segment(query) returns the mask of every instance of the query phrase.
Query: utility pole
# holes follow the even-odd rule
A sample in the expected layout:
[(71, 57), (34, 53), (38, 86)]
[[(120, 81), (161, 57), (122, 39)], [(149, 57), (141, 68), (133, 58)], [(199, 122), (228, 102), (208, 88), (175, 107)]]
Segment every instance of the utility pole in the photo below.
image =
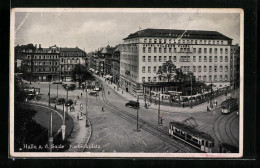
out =
[[(86, 89), (86, 127), (89, 127), (90, 126), (88, 120), (88, 116), (87, 113), (88, 115), (87, 108), (88, 103), (87, 105), (88, 98), (87, 94), (88, 96), (87, 91), (87, 85), (85, 91)], [(102, 87), (102, 89), (103, 89), (103, 88)]]
[(136, 132), (140, 132), (141, 130), (139, 128), (139, 110), (138, 112), (139, 106), (139, 94), (137, 97), (138, 108), (137, 106), (137, 125)]
[(52, 134), (52, 111), (50, 109), (50, 81), (49, 84), (49, 104), (48, 102), (50, 113), (50, 123), (49, 138), (49, 151), (52, 152), (53, 139)]
[(192, 107), (192, 73), (191, 75), (191, 109)]
[(162, 125), (161, 121), (160, 112), (160, 94), (159, 92), (159, 96), (158, 101), (159, 99), (158, 104), (158, 126), (161, 126)]

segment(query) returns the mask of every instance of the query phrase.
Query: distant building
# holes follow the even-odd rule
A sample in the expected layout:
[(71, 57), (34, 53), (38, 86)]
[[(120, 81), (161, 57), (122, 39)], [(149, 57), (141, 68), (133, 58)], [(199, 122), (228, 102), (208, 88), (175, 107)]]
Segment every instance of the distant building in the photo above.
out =
[(38, 81), (42, 82), (59, 80), (59, 60), (60, 48), (55, 45), (48, 48), (42, 48), (40, 44), (38, 48), (37, 47), (33, 54), (33, 66), (32, 64), (33, 70), (33, 81)]
[(119, 84), (120, 72), (120, 53), (119, 46), (115, 46), (117, 47), (114, 47), (114, 49), (112, 53), (111, 62), (111, 75), (113, 76), (112, 78), (112, 82), (116, 84)]
[(193, 72), (197, 80), (202, 81), (208, 84), (212, 82), (218, 88), (229, 86), (234, 78), (234, 67), (234, 59), (231, 59), (233, 54), (231, 54), (236, 47), (232, 45), (232, 39), (216, 31), (185, 30), (163, 29), (144, 29), (131, 34), (124, 39), (124, 44), (121, 45), (120, 49), (121, 53), (120, 58), (120, 84), (126, 91), (136, 95), (142, 94), (143, 91), (142, 84), (149, 82), (163, 82), (162, 80), (157, 74), (163, 63), (170, 59), (175, 64), (177, 68), (181, 68), (185, 72)]
[(60, 57), (59, 61), (60, 67), (60, 77), (62, 81), (71, 81), (71, 72), (75, 66), (77, 64), (81, 64), (85, 65), (85, 61), (86, 55), (85, 51), (82, 50), (77, 47), (73, 48), (60, 48)]

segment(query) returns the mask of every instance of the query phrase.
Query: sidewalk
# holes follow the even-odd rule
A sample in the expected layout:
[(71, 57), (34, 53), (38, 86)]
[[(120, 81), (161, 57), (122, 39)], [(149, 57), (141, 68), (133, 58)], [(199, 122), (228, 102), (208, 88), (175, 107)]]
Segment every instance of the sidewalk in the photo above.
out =
[[(204, 103), (194, 106), (191, 108), (190, 106), (180, 107), (171, 106), (165, 105), (160, 105), (160, 110), (162, 111), (172, 113), (170, 112), (185, 113), (196, 113), (207, 112), (207, 107), (209, 104), (208, 102), (204, 102)], [(95, 75), (95, 77), (99, 79), (105, 84), (110, 87), (113, 91), (121, 96), (127, 100), (137, 100), (137, 98), (132, 95), (124, 90), (122, 95), (122, 90), (120, 87), (117, 91), (117, 85), (113, 83), (111, 84), (104, 80), (106, 79)], [(225, 94), (215, 99), (218, 103), (218, 106), (215, 108), (219, 108), (222, 101), (224, 101), (226, 98)], [(157, 110), (158, 108), (158, 103), (156, 106), (153, 102), (148, 108), (148, 110), (150, 109)], [(139, 99), (141, 109), (142, 108), (144, 108), (145, 102), (143, 99)]]

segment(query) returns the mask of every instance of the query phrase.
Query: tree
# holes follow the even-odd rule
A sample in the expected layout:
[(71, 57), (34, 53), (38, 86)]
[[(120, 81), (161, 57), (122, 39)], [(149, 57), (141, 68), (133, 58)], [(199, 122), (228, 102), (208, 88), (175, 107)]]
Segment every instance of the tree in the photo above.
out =
[(77, 64), (72, 71), (72, 80), (76, 82), (79, 82), (79, 86), (80, 85), (86, 80), (94, 80), (94, 78), (92, 74), (87, 70), (87, 67), (81, 64)]
[(30, 61), (28, 60), (24, 60), (24, 61), (21, 65), (21, 66), (17, 68), (17, 73), (22, 73), (21, 76), (22, 78), (26, 80), (30, 80), (31, 74), (31, 66), (29, 64)]
[(162, 66), (158, 71), (157, 74), (160, 76), (158, 77), (163, 77), (165, 81), (166, 78), (168, 83), (169, 82), (173, 80), (176, 73), (175, 70), (176, 72), (176, 67), (171, 60), (167, 60), (169, 61), (164, 62)]

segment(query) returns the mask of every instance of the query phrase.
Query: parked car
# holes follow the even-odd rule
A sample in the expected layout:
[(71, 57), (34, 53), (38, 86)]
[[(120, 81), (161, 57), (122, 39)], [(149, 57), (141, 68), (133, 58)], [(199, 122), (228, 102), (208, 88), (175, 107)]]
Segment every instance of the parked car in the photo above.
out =
[(71, 106), (73, 104), (73, 100), (69, 99), (69, 100), (65, 102), (65, 106)]
[(68, 90), (75, 90), (76, 86), (76, 84), (71, 84), (68, 86)]
[(97, 92), (96, 91), (92, 91), (88, 94), (92, 96), (97, 96)]
[(62, 81), (54, 81), (53, 84), (62, 84)]
[(63, 98), (58, 98), (57, 104), (60, 105), (65, 103), (65, 99)]
[(136, 109), (140, 107), (140, 105), (139, 107), (140, 103), (136, 101), (130, 101), (128, 102), (124, 105), (131, 108), (135, 108)]

